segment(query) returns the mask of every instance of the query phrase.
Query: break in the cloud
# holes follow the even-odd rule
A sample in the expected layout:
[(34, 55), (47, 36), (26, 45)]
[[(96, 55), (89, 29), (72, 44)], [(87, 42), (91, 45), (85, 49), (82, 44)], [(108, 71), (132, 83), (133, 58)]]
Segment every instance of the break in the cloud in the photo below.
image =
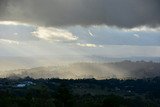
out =
[[(78, 26), (74, 27), (71, 27), (67, 29), (75, 35), (79, 37), (77, 43), (88, 44), (88, 43), (92, 44), (101, 45), (126, 45), (143, 46), (160, 46), (160, 31), (159, 31), (155, 29), (154, 31), (148, 28), (144, 31), (139, 28), (138, 27), (136, 31), (131, 29), (127, 31), (124, 31), (124, 29), (118, 29), (115, 27), (101, 26), (97, 26), (85, 27)], [(93, 35), (92, 37), (89, 32), (89, 30)]]
[(35, 31), (35, 28), (33, 26), (21, 23), (8, 21), (0, 21), (0, 39), (3, 39), (17, 41), (31, 41), (38, 40), (38, 38), (34, 36), (31, 35), (31, 32)]
[(158, 0), (1, 0), (0, 3), (0, 20), (8, 20), (17, 21), (41, 25), (50, 26), (58, 26), (79, 25), (100, 25), (104, 24), (110, 26), (114, 26), (126, 28), (131, 28), (139, 26), (143, 26), (156, 27), (160, 25), (160, 1)]
[(62, 42), (70, 41), (74, 41), (78, 39), (78, 37), (76, 37), (76, 36), (72, 34), (73, 33), (69, 31), (62, 28), (48, 27), (36, 27), (32, 25), (30, 25), (23, 23), (16, 22), (10, 21), (0, 21), (0, 39), (12, 40), (17, 41), (33, 41), (41, 39), (43, 40), (52, 41), (64, 41)]
[(32, 33), (34, 36), (44, 40), (51, 41), (74, 41), (78, 39), (78, 37), (74, 36), (72, 33), (66, 30), (56, 28), (50, 27), (49, 28), (43, 27), (38, 27), (36, 31), (32, 32)]

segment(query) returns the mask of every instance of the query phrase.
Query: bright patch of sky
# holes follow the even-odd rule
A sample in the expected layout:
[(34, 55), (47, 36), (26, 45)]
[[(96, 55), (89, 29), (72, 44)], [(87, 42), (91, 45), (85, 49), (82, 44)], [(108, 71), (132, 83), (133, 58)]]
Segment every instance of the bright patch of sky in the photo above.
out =
[(97, 55), (111, 57), (119, 57), (142, 56), (151, 56), (155, 57), (160, 56), (160, 30), (155, 28), (154, 30), (146, 27), (135, 28), (131, 29), (119, 29), (115, 27), (99, 26), (81, 27), (83, 26), (65, 27), (58, 28), (52, 27), (40, 27), (18, 23), (8, 23), (0, 22), (0, 56), (37, 56), (68, 56), (66, 55), (75, 56), (88, 56)]
[[(153, 29), (150, 30), (149, 28), (143, 29), (140, 27), (141, 28), (127, 29), (120, 29), (113, 27), (102, 26), (98, 26), (88, 27), (89, 28), (83, 27), (78, 26), (76, 27), (72, 27), (68, 29), (72, 32), (74, 33), (72, 34), (78, 35), (80, 39), (82, 42), (85, 41), (97, 44), (106, 45), (129, 45), (146, 46), (159, 46), (160, 44), (160, 30), (158, 29), (153, 30)], [(88, 35), (92, 35), (90, 34), (94, 35), (93, 37)]]

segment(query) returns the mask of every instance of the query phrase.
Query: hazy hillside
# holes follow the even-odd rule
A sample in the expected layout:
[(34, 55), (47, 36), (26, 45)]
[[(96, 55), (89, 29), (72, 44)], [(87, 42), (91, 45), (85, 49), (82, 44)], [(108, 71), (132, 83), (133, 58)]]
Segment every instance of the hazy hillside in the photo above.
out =
[(4, 72), (0, 75), (3, 76), (8, 76), (13, 77), (17, 76), (24, 77), (29, 76), (35, 78), (76, 78), (94, 78), (98, 79), (113, 78), (140, 78), (151, 77), (160, 76), (160, 63), (149, 62), (139, 61), (135, 62), (127, 61), (122, 61), (124, 62), (106, 63), (91, 63), (85, 62), (69, 64), (70, 65), (57, 66), (41, 67), (29, 69), (16, 70), (8, 71), (2, 71)]

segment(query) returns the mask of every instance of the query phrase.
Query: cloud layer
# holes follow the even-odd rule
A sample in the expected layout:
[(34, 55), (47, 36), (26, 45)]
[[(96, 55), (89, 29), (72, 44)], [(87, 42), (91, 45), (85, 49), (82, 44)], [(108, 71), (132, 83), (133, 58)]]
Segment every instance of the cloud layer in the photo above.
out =
[(0, 18), (2, 20), (8, 20), (17, 21), (35, 24), (41, 25), (52, 26), (63, 26), (82, 25), (86, 26), (91, 25), (100, 25), (104, 24), (110, 26), (116, 26), (126, 28), (130, 28), (139, 26), (143, 26), (143, 25), (151, 27), (156, 27), (160, 25), (160, 1), (158, 0), (1, 0), (0, 3), (0, 13), (1, 11)]

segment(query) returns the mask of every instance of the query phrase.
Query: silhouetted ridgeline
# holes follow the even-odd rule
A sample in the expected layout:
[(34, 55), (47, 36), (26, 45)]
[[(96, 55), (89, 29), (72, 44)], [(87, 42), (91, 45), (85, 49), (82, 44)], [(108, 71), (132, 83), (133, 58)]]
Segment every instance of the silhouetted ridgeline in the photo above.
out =
[(23, 79), (19, 78), (20, 79), (10, 79), (6, 78), (0, 79), (0, 103), (2, 107), (159, 107), (160, 105), (160, 77), (141, 79), (126, 79), (128, 80), (112, 79), (101, 80), (91, 79), (75, 79), (77, 80), (69, 79), (71, 80), (65, 79), (58, 79), (54, 78), (50, 79), (33, 79), (29, 77), (27, 77)]

